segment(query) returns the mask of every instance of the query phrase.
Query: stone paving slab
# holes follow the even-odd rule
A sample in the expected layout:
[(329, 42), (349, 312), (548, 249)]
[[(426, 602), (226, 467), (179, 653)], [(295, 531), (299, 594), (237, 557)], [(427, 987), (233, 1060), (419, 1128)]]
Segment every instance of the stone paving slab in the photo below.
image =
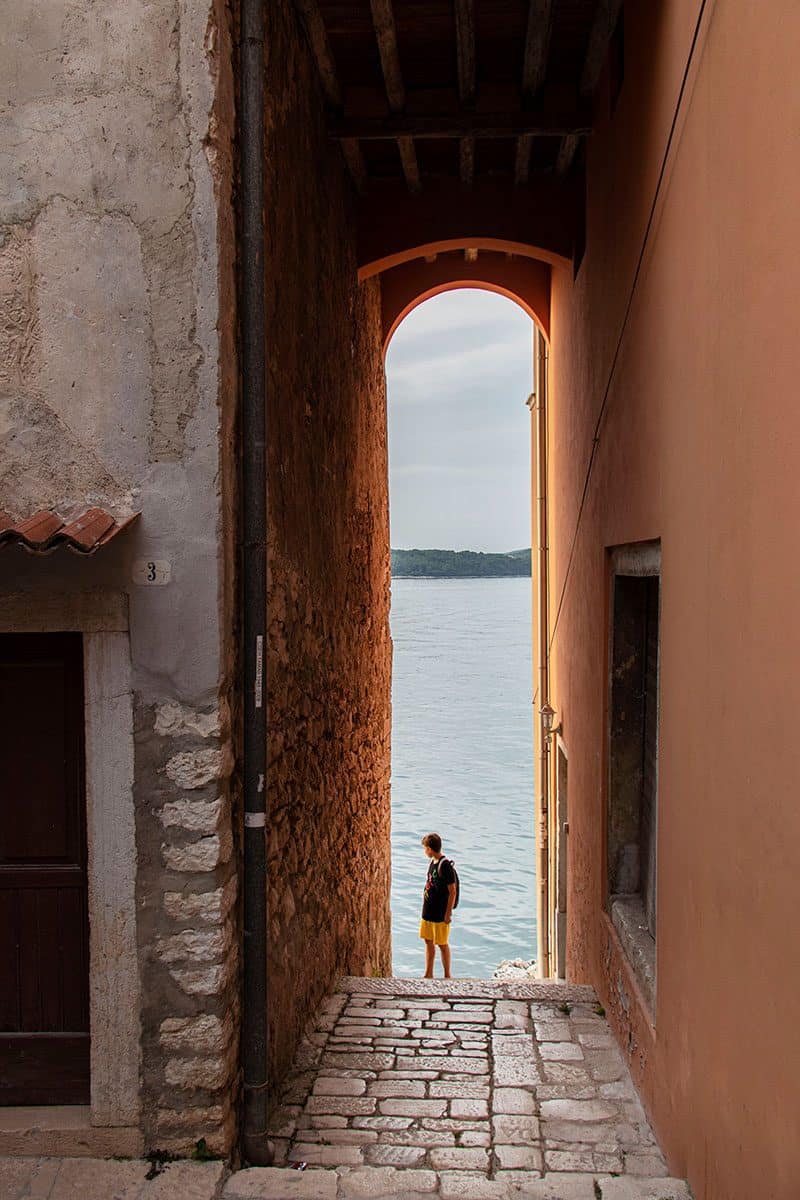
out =
[(146, 1179), (151, 1163), (141, 1160), (93, 1159), (85, 1157), (65, 1158), (0, 1158), (0, 1200), (216, 1200), (220, 1196), (227, 1171), (222, 1162), (198, 1163), (187, 1161), (169, 1163), (152, 1179)]
[[(296, 1162), (307, 1164), (301, 1175), (322, 1177), (322, 1168), (337, 1176), (337, 1198), (435, 1194), (445, 1200), (512, 1200), (529, 1196), (536, 1200), (643, 1200), (685, 1200), (686, 1186), (671, 1180), (621, 1054), (590, 988), (540, 982), (345, 979), (326, 1001), (316, 1025), (301, 1048), (269, 1131), (276, 1149), (275, 1171), (286, 1167), (289, 1182)], [(270, 1188), (283, 1186), (280, 1175), (271, 1175)], [(291, 1195), (311, 1185), (292, 1183)], [(264, 1200), (280, 1196), (279, 1191), (264, 1191)]]

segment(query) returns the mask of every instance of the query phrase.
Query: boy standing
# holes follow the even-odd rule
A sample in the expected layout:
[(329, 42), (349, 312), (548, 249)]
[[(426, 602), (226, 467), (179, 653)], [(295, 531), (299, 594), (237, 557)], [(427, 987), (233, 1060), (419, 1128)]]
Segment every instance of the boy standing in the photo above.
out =
[(442, 839), (438, 833), (429, 833), (420, 840), (426, 855), (431, 860), (424, 891), (420, 937), (425, 941), (426, 961), (424, 978), (434, 978), (435, 947), (439, 945), (445, 978), (451, 978), (451, 953), (448, 941), (453, 908), (456, 900), (457, 890), (455, 873), (451, 863), (442, 855)]

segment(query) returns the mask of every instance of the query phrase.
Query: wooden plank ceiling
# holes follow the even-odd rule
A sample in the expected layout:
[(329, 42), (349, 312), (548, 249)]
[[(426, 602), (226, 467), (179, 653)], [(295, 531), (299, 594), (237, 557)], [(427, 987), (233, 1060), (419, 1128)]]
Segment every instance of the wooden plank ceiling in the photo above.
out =
[(363, 193), (373, 180), (404, 179), (409, 193), (419, 195), (428, 180), (447, 177), (468, 186), (489, 175), (522, 187), (544, 176), (566, 178), (573, 169), (580, 143), (591, 132), (593, 95), (607, 55), (608, 43), (620, 16), (621, 0), (294, 0), (317, 65), (329, 110), (329, 134), (339, 141), (357, 189)]

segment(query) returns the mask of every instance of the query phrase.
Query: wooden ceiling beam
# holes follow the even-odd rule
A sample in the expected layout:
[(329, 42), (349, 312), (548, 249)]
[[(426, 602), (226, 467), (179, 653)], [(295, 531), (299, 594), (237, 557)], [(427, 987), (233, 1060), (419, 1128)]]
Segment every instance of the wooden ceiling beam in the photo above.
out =
[(411, 115), (400, 113), (383, 118), (359, 117), (333, 117), (329, 123), (329, 134), (333, 139), (352, 138), (374, 141), (383, 141), (404, 137), (430, 139), (475, 137), (480, 138), (506, 138), (527, 134), (532, 136), (563, 137), (572, 134), (587, 134), (591, 128), (588, 110), (581, 107), (564, 112), (517, 111), (498, 113), (463, 112), (448, 114)]
[[(546, 78), (552, 22), (552, 0), (529, 0), (523, 67), (522, 90), (523, 102), (531, 103), (542, 89)], [(533, 135), (527, 133), (520, 136), (517, 142), (514, 173), (517, 185), (524, 185), (529, 182)]]
[(327, 101), (334, 108), (339, 109), (343, 106), (342, 95), (335, 63), (322, 16), (316, 0), (294, 0), (295, 6), (305, 30)]
[[(587, 99), (591, 97), (595, 90), (607, 56), (609, 42), (616, 26), (622, 5), (622, 0), (598, 0), (592, 25), (585, 59), (580, 82), (580, 95)], [(556, 170), (558, 174), (563, 176), (569, 171), (580, 143), (580, 137), (567, 135), (559, 150)]]
[(527, 133), (519, 136), (517, 140), (514, 175), (517, 185), (523, 185), (528, 183), (530, 174), (530, 162), (534, 135)]
[(459, 174), (461, 182), (466, 186), (470, 186), (474, 183), (475, 161), (475, 140), (474, 136), (460, 137), (459, 146)]
[[(474, 0), (454, 0), (459, 101), (464, 106), (470, 107), (474, 104), (476, 92), (476, 61), (474, 7)], [(460, 138), (459, 153), (459, 173), (461, 181), (465, 186), (471, 186), (474, 180), (475, 160), (475, 139), (472, 135)]]
[(549, 51), (552, 21), (552, 0), (530, 0), (528, 12), (523, 68), (522, 90), (525, 97), (533, 99), (541, 88), (545, 81)]
[[(322, 16), (316, 0), (293, 0), (307, 37), (327, 102), (334, 109), (342, 109), (343, 98), (336, 67)], [(356, 189), (361, 193), (366, 183), (367, 171), (362, 152), (356, 139), (344, 139), (341, 144), (345, 161)]]
[[(392, 114), (400, 114), (405, 106), (406, 96), (399, 55), (392, 0), (369, 0), (389, 106)], [(412, 194), (418, 193), (421, 186), (419, 167), (412, 137), (402, 132), (396, 135), (401, 162), (407, 185)]]
[(401, 112), (405, 105), (405, 91), (400, 62), (393, 9), (391, 0), (370, 0), (370, 4), (389, 106), (392, 112)]
[(474, 102), (476, 89), (476, 59), (474, 9), (473, 0), (454, 0), (454, 10), (456, 33), (457, 64), (460, 102), (469, 107)]

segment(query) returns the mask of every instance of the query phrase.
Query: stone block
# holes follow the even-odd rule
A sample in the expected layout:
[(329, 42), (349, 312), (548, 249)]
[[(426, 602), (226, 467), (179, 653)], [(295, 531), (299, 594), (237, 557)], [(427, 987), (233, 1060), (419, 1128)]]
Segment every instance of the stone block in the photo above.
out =
[(435, 1056), (426, 1054), (417, 1056), (414, 1061), (414, 1065), (417, 1070), (432, 1070), (438, 1073), (443, 1071), (454, 1074), (479, 1075), (488, 1075), (488, 1060), (484, 1058), (472, 1058), (461, 1055)]
[(232, 1017), (229, 1013), (224, 1019), (209, 1015), (195, 1017), (167, 1018), (161, 1022), (159, 1029), (159, 1041), (167, 1050), (186, 1050), (209, 1054), (223, 1052), (230, 1042), (234, 1029)]
[(605, 1180), (602, 1184), (602, 1200), (691, 1200), (691, 1194), (688, 1187), (684, 1181), (666, 1177), (648, 1179), (640, 1178), (621, 1177)]
[(548, 1082), (572, 1085), (585, 1085), (591, 1082), (584, 1064), (553, 1062), (546, 1062), (543, 1066), (544, 1077)]
[(365, 1069), (378, 1071), (392, 1068), (395, 1063), (395, 1055), (383, 1052), (359, 1052), (349, 1053), (328, 1051), (322, 1055), (322, 1066), (344, 1069)]
[[(595, 1178), (594, 1174), (548, 1173), (542, 1178), (537, 1178), (526, 1172), (516, 1171), (500, 1171), (497, 1178), (509, 1187), (510, 1193), (516, 1200), (597, 1200), (597, 1192), (595, 1188)], [(605, 1191), (602, 1200), (606, 1200)], [(606, 1186), (603, 1180), (602, 1187)]]
[(166, 1164), (161, 1172), (151, 1181), (146, 1184), (141, 1195), (141, 1200), (174, 1200), (178, 1197), (182, 1200), (215, 1200), (226, 1172), (224, 1163), (220, 1161), (204, 1163), (199, 1163), (183, 1161)]
[(542, 1135), (548, 1144), (555, 1142), (568, 1144), (575, 1143), (616, 1143), (618, 1126), (610, 1125), (600, 1122), (579, 1122), (551, 1121), (541, 1120)]
[(457, 1170), (441, 1172), (440, 1181), (440, 1197), (444, 1200), (509, 1200), (510, 1192), (505, 1183), (497, 1180), (489, 1180), (486, 1175), (479, 1172)]
[(534, 1115), (536, 1111), (534, 1097), (530, 1092), (515, 1088), (499, 1088), (495, 1087), (492, 1098), (492, 1113), (500, 1115), (505, 1114)]
[(368, 1095), (384, 1098), (424, 1098), (426, 1085), (423, 1080), (378, 1080), (365, 1085)]
[(626, 1174), (645, 1177), (666, 1175), (667, 1167), (664, 1159), (658, 1152), (638, 1153), (626, 1152), (624, 1156), (624, 1169)]
[(143, 1188), (148, 1164), (140, 1160), (126, 1161), (77, 1158), (62, 1160), (61, 1166), (50, 1193), (51, 1200), (105, 1200), (112, 1196), (117, 1200), (137, 1200)]
[(547, 1021), (534, 1021), (534, 1029), (537, 1040), (541, 1042), (567, 1042), (573, 1040), (573, 1034), (569, 1020), (549, 1020)]
[(321, 1143), (305, 1142), (297, 1142), (292, 1146), (291, 1159), (295, 1161), (305, 1161), (310, 1165), (328, 1167), (335, 1167), (347, 1165), (360, 1165), (363, 1161), (363, 1152), (360, 1145), (326, 1145)]
[(379, 1106), (382, 1115), (418, 1118), (426, 1117), (435, 1118), (444, 1116), (447, 1106), (445, 1100), (435, 1099), (388, 1099), (380, 1101)]
[(207, 967), (199, 970), (179, 967), (170, 967), (170, 973), (173, 978), (186, 993), (191, 995), (214, 996), (223, 993), (231, 980), (236, 965), (234, 958), (231, 954), (224, 963)]
[(50, 1196), (53, 1183), (61, 1165), (58, 1159), (44, 1160), (33, 1157), (0, 1158), (0, 1196), (9, 1200), (18, 1200), (23, 1197), (41, 1198)]
[(545, 1120), (552, 1121), (591, 1122), (610, 1121), (618, 1115), (618, 1111), (615, 1106), (605, 1101), (597, 1100), (576, 1100), (560, 1099), (542, 1101), (540, 1107), (541, 1116)]
[(186, 873), (205, 872), (214, 870), (219, 866), (229, 861), (232, 853), (232, 835), (228, 829), (217, 834), (201, 838), (197, 841), (183, 846), (163, 845), (162, 852), (166, 865), (172, 870)]
[(165, 1066), (165, 1079), (170, 1086), (186, 1089), (199, 1089), (207, 1091), (217, 1091), (229, 1085), (236, 1065), (236, 1056), (234, 1047), (228, 1053), (222, 1056), (187, 1058), (169, 1058)]
[(170, 737), (192, 734), (205, 738), (210, 737), (219, 737), (221, 728), (219, 708), (215, 708), (206, 713), (191, 709), (173, 701), (168, 701), (156, 707), (154, 727), (156, 733), (161, 736)]
[(230, 767), (230, 753), (220, 748), (207, 748), (205, 749), (182, 752), (173, 756), (167, 761), (165, 769), (167, 777), (177, 786), (186, 790), (197, 789), (229, 773)]
[(445, 1080), (432, 1080), (428, 1085), (428, 1093), (431, 1098), (439, 1098), (454, 1099), (456, 1098), (489, 1100), (489, 1084), (477, 1083), (469, 1081)]
[(331, 1128), (327, 1129), (302, 1129), (297, 1135), (303, 1143), (310, 1142), (334, 1146), (345, 1145), (358, 1145), (363, 1147), (377, 1142), (378, 1138), (377, 1132), (372, 1130), (343, 1128)]
[(365, 1117), (356, 1117), (352, 1123), (354, 1128), (360, 1128), (382, 1130), (406, 1130), (412, 1125), (412, 1118), (408, 1117), (386, 1116), (367, 1116)]
[(591, 1172), (595, 1167), (594, 1157), (590, 1149), (576, 1150), (545, 1150), (544, 1157), (545, 1166), (548, 1171), (561, 1172)]
[(405, 1194), (432, 1193), (436, 1191), (438, 1184), (437, 1176), (433, 1171), (414, 1169), (400, 1169), (390, 1166), (381, 1167), (365, 1167), (355, 1170), (344, 1171), (339, 1172), (339, 1195), (342, 1200), (374, 1200), (378, 1198)]
[(495, 1087), (515, 1087), (533, 1085), (540, 1082), (540, 1076), (535, 1063), (531, 1060), (520, 1058), (495, 1059), (492, 1073)]
[(212, 962), (226, 954), (232, 943), (233, 933), (231, 923), (227, 924), (221, 928), (204, 931), (185, 930), (178, 933), (157, 939), (155, 946), (155, 954), (161, 961), (169, 963), (187, 960), (194, 962)]
[(494, 1153), (501, 1169), (511, 1170), (542, 1171), (542, 1155), (540, 1150), (535, 1147), (500, 1144), (494, 1146)]
[(491, 1138), (488, 1131), (470, 1130), (465, 1130), (459, 1136), (459, 1145), (466, 1147), (485, 1147), (487, 1148), (491, 1146)]
[(313, 1095), (340, 1096), (359, 1096), (364, 1094), (367, 1088), (367, 1082), (362, 1079), (319, 1076), (314, 1083)]
[(481, 1170), (488, 1171), (489, 1163), (488, 1150), (481, 1148), (444, 1147), (432, 1149), (430, 1153), (430, 1161), (433, 1168), (439, 1171), (464, 1170)]
[(165, 827), (176, 826), (188, 831), (209, 835), (216, 832), (222, 819), (224, 802), (222, 796), (210, 801), (184, 798), (165, 804), (159, 811), (159, 819)]
[(193, 924), (198, 921), (210, 924), (219, 924), (224, 920), (233, 906), (237, 893), (237, 878), (233, 875), (224, 886), (211, 891), (197, 893), (185, 892), (167, 892), (164, 896), (164, 909), (168, 916), (177, 921)]
[(365, 1154), (366, 1160), (372, 1166), (393, 1166), (405, 1168), (418, 1166), (423, 1160), (425, 1156), (425, 1148), (411, 1145), (394, 1145), (385, 1143), (368, 1147)]
[(454, 1118), (465, 1118), (469, 1119), (484, 1118), (488, 1118), (488, 1101), (469, 1098), (458, 1098), (452, 1100), (450, 1104), (450, 1115)]
[(370, 1115), (375, 1112), (377, 1102), (375, 1098), (363, 1096), (312, 1095), (306, 1102), (305, 1111), (309, 1114), (332, 1114), (344, 1116), (361, 1116)]
[(408, 1129), (395, 1131), (391, 1130), (379, 1132), (379, 1141), (384, 1144), (397, 1145), (409, 1145), (428, 1148), (435, 1146), (455, 1146), (456, 1134), (447, 1130), (408, 1127)]
[(518, 1034), (516, 1035), (495, 1035), (492, 1039), (492, 1049), (495, 1057), (505, 1057), (524, 1058), (535, 1062), (534, 1042), (532, 1036), (527, 1034)]
[(548, 1061), (575, 1061), (584, 1059), (583, 1049), (575, 1042), (545, 1042), (540, 1044), (539, 1051), (542, 1059)]
[(453, 1026), (465, 1023), (476, 1025), (491, 1025), (493, 1022), (493, 1013), (489, 1010), (477, 1010), (461, 1011), (453, 1010), (447, 1015), (446, 1022), (448, 1026)]
[(337, 1174), (332, 1171), (309, 1170), (304, 1172), (286, 1168), (248, 1168), (234, 1173), (226, 1183), (223, 1193), (224, 1200), (336, 1200), (337, 1190)]
[(516, 1115), (499, 1115), (492, 1118), (492, 1134), (494, 1142), (500, 1144), (527, 1144), (538, 1140), (540, 1136), (539, 1120), (534, 1116)]

